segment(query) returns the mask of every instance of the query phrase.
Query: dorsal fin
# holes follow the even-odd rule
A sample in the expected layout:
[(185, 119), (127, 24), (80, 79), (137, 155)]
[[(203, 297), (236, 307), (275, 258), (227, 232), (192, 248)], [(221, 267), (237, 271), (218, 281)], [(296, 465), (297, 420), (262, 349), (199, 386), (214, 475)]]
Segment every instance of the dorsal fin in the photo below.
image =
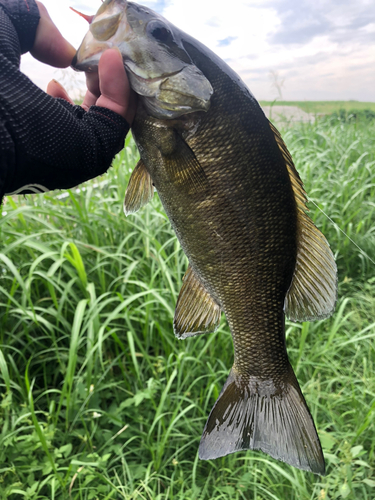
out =
[(306, 205), (307, 199), (303, 184), (295, 167), (291, 156), (277, 129), (270, 122), (270, 126), (285, 162), (289, 175), (297, 206), (297, 237), (298, 241), (297, 260), (292, 282), (285, 299), (284, 310), (287, 317), (294, 321), (308, 321), (325, 318), (331, 315), (334, 309), (337, 298), (337, 269), (334, 257), (327, 241), (323, 234), (318, 230), (306, 213), (308, 210)]
[(221, 316), (221, 308), (214, 300), (189, 265), (183, 279), (183, 284), (177, 301), (174, 319), (174, 331), (176, 336), (181, 339), (200, 334), (214, 332), (219, 325)]

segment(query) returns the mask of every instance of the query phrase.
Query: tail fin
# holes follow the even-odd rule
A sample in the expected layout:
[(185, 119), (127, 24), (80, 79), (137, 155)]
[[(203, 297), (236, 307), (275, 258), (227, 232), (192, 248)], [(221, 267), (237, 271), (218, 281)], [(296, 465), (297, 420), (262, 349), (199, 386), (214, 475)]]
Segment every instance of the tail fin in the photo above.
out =
[(260, 450), (279, 460), (298, 468), (316, 473), (325, 476), (325, 463), (320, 443), (313, 420), (300, 389), (291, 366), (284, 381), (276, 385), (273, 381), (241, 376), (233, 368), (210, 414), (203, 432), (199, 449), (199, 457), (204, 460), (213, 459), (241, 450), (251, 449)]

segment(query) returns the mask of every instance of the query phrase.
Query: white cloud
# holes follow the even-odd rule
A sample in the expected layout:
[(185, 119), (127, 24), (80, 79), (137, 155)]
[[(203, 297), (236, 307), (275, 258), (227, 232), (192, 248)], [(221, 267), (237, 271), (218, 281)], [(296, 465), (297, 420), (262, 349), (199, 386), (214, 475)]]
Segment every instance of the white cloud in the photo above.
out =
[[(375, 25), (366, 14), (374, 10), (373, 0), (332, 0), (329, 4), (321, 0), (230, 0), (189, 0), (188, 4), (183, 0), (141, 0), (140, 2), (156, 10), (177, 26), (202, 42), (224, 59), (244, 80), (258, 99), (273, 99), (277, 94), (271, 86), (270, 71), (275, 70), (285, 82), (282, 95), (287, 100), (302, 99), (353, 99), (375, 101), (374, 69), (375, 63), (374, 37)], [(69, 5), (88, 14), (93, 14), (102, 3), (85, 0), (43, 0), (55, 23), (66, 38), (77, 48), (87, 30), (87, 22), (69, 10)], [(43, 89), (49, 80), (56, 77), (55, 70), (39, 64), (28, 55), (23, 58), (22, 69)]]

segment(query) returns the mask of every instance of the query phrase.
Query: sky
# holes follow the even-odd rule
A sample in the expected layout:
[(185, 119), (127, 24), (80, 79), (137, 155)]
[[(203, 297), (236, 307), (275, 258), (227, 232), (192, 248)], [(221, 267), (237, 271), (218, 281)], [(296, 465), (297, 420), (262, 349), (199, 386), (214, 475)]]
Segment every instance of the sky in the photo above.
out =
[[(273, 100), (277, 98), (285, 100), (354, 100), (375, 102), (375, 0), (168, 0), (144, 0), (140, 2), (162, 15), (176, 26), (199, 40), (221, 57), (237, 72), (258, 100)], [(78, 47), (88, 28), (87, 22), (70, 10), (69, 5), (86, 14), (94, 14), (101, 4), (101, 0), (43, 0), (51, 17), (61, 32), (74, 46)], [(45, 90), (48, 82), (53, 78), (60, 80), (73, 95), (75, 88), (84, 87), (84, 77), (69, 69), (62, 71), (40, 64), (28, 54), (22, 57), (21, 69), (38, 85)]]

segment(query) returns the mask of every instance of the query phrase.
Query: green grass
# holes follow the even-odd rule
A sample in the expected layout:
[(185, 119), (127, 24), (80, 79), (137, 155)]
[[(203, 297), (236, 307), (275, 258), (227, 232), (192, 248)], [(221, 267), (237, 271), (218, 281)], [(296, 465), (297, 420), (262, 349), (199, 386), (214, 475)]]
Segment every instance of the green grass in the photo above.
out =
[(273, 105), (278, 106), (296, 106), (309, 113), (318, 114), (330, 114), (344, 110), (346, 111), (357, 110), (361, 111), (368, 110), (375, 112), (375, 102), (347, 101), (282, 101), (277, 100), (275, 101), (259, 101), (262, 106), (269, 106)]
[[(374, 498), (375, 431), (375, 280), (374, 265), (311, 203), (311, 216), (326, 235), (337, 258), (339, 270), (339, 300), (333, 317), (321, 322), (286, 325), (289, 355), (316, 423), (325, 452), (328, 476), (322, 478), (295, 469), (258, 452), (243, 452), (210, 462), (198, 461), (197, 450), (203, 426), (233, 363), (232, 341), (224, 317), (218, 332), (182, 341), (175, 340), (172, 328), (174, 308), (187, 263), (156, 195), (153, 201), (136, 215), (125, 218), (122, 208), (125, 188), (138, 153), (130, 139), (107, 176), (70, 191), (7, 200), (0, 221), (0, 499), (156, 499), (317, 500), (343, 498), (369, 500)], [(375, 180), (375, 122), (349, 123), (329, 118), (288, 128), (284, 135), (311, 198), (375, 260)]]

